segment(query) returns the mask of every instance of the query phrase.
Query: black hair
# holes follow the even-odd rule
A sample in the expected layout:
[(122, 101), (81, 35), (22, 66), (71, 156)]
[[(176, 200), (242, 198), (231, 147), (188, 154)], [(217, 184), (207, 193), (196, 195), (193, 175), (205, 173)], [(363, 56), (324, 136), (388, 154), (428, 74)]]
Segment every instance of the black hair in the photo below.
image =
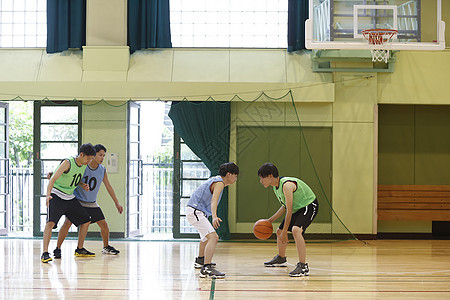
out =
[(97, 144), (94, 146), (96, 153), (102, 150), (106, 152), (107, 152), (106, 147), (101, 144)]
[(79, 150), (80, 155), (82, 153), (88, 156), (95, 156), (96, 152), (95, 148), (94, 147), (91, 143), (87, 143), (82, 145), (81, 146)]
[(277, 167), (271, 163), (265, 163), (259, 168), (258, 172), (258, 176), (264, 178), (269, 177), (267, 176), (271, 175), (274, 177), (279, 177), (279, 173)]
[(219, 175), (223, 177), (228, 173), (239, 175), (239, 168), (236, 164), (232, 162), (221, 164), (219, 170)]

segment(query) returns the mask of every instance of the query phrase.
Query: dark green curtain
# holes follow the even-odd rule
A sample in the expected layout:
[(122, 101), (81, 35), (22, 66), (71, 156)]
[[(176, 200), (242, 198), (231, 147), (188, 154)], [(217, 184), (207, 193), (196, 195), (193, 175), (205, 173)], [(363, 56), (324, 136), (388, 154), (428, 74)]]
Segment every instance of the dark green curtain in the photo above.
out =
[(309, 16), (308, 5), (309, 7), (308, 0), (289, 0), (288, 5), (288, 46), (287, 51), (290, 52), (305, 49), (305, 22)]
[[(231, 115), (229, 102), (193, 102), (183, 101), (181, 102), (172, 102), (171, 108), (168, 115), (172, 120), (175, 130), (184, 141), (189, 148), (201, 159), (211, 172), (211, 175), (217, 175), (220, 165), (228, 161), (229, 157), (230, 121)], [(218, 215), (222, 220), (220, 227), (216, 230), (221, 239), (229, 239), (230, 237), (228, 218), (228, 190), (226, 187), (218, 207)]]
[(70, 48), (77, 48), (81, 49), (86, 43), (86, 0), (47, 0), (47, 53), (52, 53), (61, 52)]
[(169, 0), (128, 0), (128, 44), (131, 53), (137, 50), (151, 48), (172, 48), (170, 30), (170, 17)]

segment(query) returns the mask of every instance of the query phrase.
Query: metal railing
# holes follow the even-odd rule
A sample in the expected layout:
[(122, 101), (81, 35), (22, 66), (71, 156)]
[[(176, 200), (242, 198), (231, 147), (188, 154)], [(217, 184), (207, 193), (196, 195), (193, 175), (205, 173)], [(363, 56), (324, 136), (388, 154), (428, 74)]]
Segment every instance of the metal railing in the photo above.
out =
[(28, 234), (32, 234), (33, 230), (33, 168), (17, 167), (11, 167), (9, 171), (9, 183), (10, 190), (8, 222), (9, 227), (8, 230), (10, 232)]
[[(173, 226), (173, 163), (171, 159), (167, 158), (153, 157), (143, 164), (143, 195), (141, 211), (142, 212), (143, 234), (171, 234)], [(20, 168), (12, 167), (9, 172), (10, 190), (10, 201), (8, 218), (8, 229), (9, 233), (23, 235), (33, 235), (33, 168)], [(197, 171), (198, 167), (192, 167), (187, 170)], [(185, 227), (191, 228), (190, 224), (185, 224)], [(188, 182), (188, 185), (193, 184), (197, 184)]]
[(171, 159), (157, 157), (153, 157), (147, 162), (143, 164), (143, 189), (142, 210), (143, 234), (150, 233), (172, 233), (173, 215), (172, 217), (173, 197), (173, 186), (172, 182), (173, 178), (173, 164)]
[[(144, 169), (143, 188), (144, 188), (142, 208), (143, 213), (142, 217), (144, 233), (172, 233), (172, 218), (173, 194), (172, 196), (173, 165), (171, 161), (163, 160), (155, 158), (151, 163), (144, 163)], [(33, 168), (20, 168), (12, 167), (9, 173), (10, 191), (8, 221), (8, 232), (15, 234), (32, 235), (33, 229)]]

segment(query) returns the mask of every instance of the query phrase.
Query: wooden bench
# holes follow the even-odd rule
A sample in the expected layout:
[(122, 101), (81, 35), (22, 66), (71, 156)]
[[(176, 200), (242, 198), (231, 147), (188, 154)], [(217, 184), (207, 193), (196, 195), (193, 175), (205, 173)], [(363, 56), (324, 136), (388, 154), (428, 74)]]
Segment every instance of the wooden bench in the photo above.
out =
[(378, 220), (414, 220), (437, 221), (450, 221), (450, 185), (378, 185)]

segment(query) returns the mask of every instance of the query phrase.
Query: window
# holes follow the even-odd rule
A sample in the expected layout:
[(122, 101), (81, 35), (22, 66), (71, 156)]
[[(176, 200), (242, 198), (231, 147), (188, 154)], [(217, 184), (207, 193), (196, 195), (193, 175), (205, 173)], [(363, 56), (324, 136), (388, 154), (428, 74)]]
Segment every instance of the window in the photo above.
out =
[(206, 167), (202, 161), (184, 142), (179, 135), (174, 132), (174, 174), (173, 189), (174, 193), (173, 218), (173, 238), (193, 237), (198, 238), (198, 234), (195, 228), (189, 224), (186, 218), (186, 207), (192, 193), (206, 180), (211, 176), (210, 170)]
[(171, 33), (173, 47), (213, 47), (236, 48), (287, 48), (287, 40), (288, 0), (170, 0)]
[(47, 30), (46, 25), (47, 20), (46, 17), (46, 0), (0, 0), (0, 48), (27, 48), (46, 47)]

